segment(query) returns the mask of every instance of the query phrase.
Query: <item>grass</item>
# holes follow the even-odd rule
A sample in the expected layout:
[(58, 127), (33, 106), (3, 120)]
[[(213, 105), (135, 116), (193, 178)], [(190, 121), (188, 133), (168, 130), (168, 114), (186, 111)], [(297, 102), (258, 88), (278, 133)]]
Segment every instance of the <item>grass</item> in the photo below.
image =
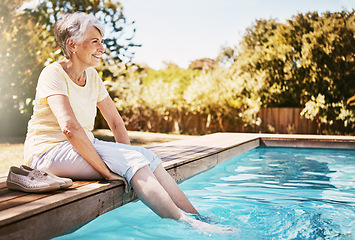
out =
[[(23, 156), (24, 144), (23, 145), (24, 139), (22, 138), (7, 138), (5, 139), (0, 139), (0, 176), (6, 176), (10, 167), (13, 166), (19, 166), (24, 164)], [(137, 132), (129, 131), (129, 135), (131, 140), (132, 145), (144, 146), (148, 145), (152, 145), (165, 142), (184, 139), (192, 137), (193, 136), (179, 135), (163, 134), (155, 133)], [(97, 138), (108, 141), (113, 141), (114, 139), (112, 133), (108, 130), (104, 130), (95, 130), (94, 133)]]
[(8, 169), (12, 166), (18, 166), (22, 164), (24, 164), (23, 156), (23, 152), (24, 146), (22, 143), (0, 143), (0, 176), (7, 175)]

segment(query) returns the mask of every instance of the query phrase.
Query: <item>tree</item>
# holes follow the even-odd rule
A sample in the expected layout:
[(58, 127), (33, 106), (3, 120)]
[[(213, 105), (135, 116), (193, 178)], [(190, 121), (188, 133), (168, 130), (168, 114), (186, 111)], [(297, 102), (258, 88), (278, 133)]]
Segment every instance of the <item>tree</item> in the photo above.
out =
[[(285, 53), (288, 49), (280, 46), (284, 45), (283, 40), (276, 35), (277, 29), (281, 26), (273, 19), (269, 20), (257, 20), (252, 27), (247, 28), (246, 33), (243, 37), (242, 41), (239, 43), (237, 57), (231, 66), (234, 75), (242, 78), (249, 83), (244, 86), (253, 85), (253, 81), (258, 87), (261, 81), (263, 82), (263, 86), (258, 89), (262, 105), (265, 106), (287, 104), (285, 103), (279, 103), (280, 99), (275, 96), (281, 92), (282, 92), (283, 84), (281, 83), (285, 76), (283, 63), (285, 59)], [(247, 96), (249, 90), (245, 88), (244, 92)]]
[(237, 50), (234, 48), (230, 46), (222, 46), (219, 54), (216, 59), (216, 62), (223, 66), (229, 67), (227, 66), (229, 66), (235, 62), (237, 58)]
[[(86, 1), (68, 0), (64, 1), (60, 0), (43, 0), (34, 8), (30, 9), (26, 9), (26, 12), (34, 18), (34, 21), (38, 23), (53, 36), (53, 30), (55, 22), (59, 20), (64, 14), (78, 11), (92, 14), (102, 21), (105, 24), (107, 32), (107, 36), (105, 36), (104, 42), (107, 49), (106, 54), (106, 60), (111, 59), (115, 59), (121, 62), (124, 60), (130, 60), (134, 54), (131, 50), (131, 47), (135, 47), (140, 46), (131, 42), (134, 36), (135, 30), (133, 27), (133, 22), (128, 24), (123, 14), (123, 7), (119, 1), (103, 0), (94, 0)], [(130, 29), (130, 33), (126, 31)]]
[(212, 70), (216, 68), (216, 64), (215, 60), (214, 60), (210, 58), (201, 58), (203, 59), (198, 59), (191, 62), (188, 68), (194, 70)]
[(188, 112), (187, 104), (183, 96), (185, 91), (194, 79), (202, 73), (198, 70), (185, 69), (179, 68), (175, 65), (169, 64), (170, 67), (158, 70), (149, 69), (142, 80), (142, 84), (144, 85), (142, 99), (146, 107), (153, 109), (155, 113), (169, 120), (174, 122), (174, 132), (178, 133), (183, 131), (183, 123), (184, 117)]
[(31, 102), (34, 94), (35, 84), (34, 78), (38, 77), (40, 66), (35, 32), (33, 22), (22, 13), (19, 9), (24, 1), (0, 0), (0, 40), (2, 44), (0, 51), (0, 114), (1, 118), (0, 131), (2, 136), (23, 134), (26, 130), (26, 125), (29, 115), (29, 108), (32, 107)]
[[(321, 125), (332, 125), (338, 122), (342, 122), (342, 126), (350, 129), (355, 127), (355, 116), (353, 110), (346, 105), (346, 101), (352, 96), (355, 91), (355, 61), (354, 57), (355, 51), (355, 14), (354, 10), (351, 12), (339, 12), (331, 13), (327, 12), (321, 15), (315, 12), (302, 15), (298, 15), (288, 22), (289, 32), (285, 34), (285, 38), (295, 51), (294, 57), (295, 61), (293, 75), (294, 83), (293, 87), (298, 87), (299, 101), (301, 105), (305, 107), (302, 114), (311, 119), (315, 119), (319, 126), (318, 133), (322, 132)], [(316, 106), (317, 111), (310, 109), (310, 106)]]
[[(355, 19), (354, 10), (350, 12), (325, 13), (320, 15), (316, 12), (304, 14), (298, 14), (284, 24), (278, 23), (274, 20), (257, 20), (255, 24), (247, 30), (240, 44), (236, 60), (231, 64), (237, 76), (248, 76), (247, 81), (253, 82), (257, 79), (263, 82), (263, 87), (259, 91), (263, 107), (305, 107), (303, 114), (308, 118), (314, 119), (320, 125), (325, 124), (330, 125), (340, 121), (346, 127), (354, 128), (354, 111), (346, 105), (346, 101), (352, 96), (355, 90), (355, 67), (354, 60), (355, 47), (354, 29)], [(318, 106), (320, 111), (312, 111), (310, 106)]]
[(215, 122), (217, 123), (219, 131), (226, 131), (225, 123), (229, 121), (236, 122), (241, 126), (240, 129), (244, 129), (246, 127), (253, 127), (259, 124), (260, 120), (256, 116), (260, 107), (260, 100), (259, 91), (262, 86), (263, 80), (257, 77), (253, 81), (249, 81), (251, 75), (239, 75), (235, 73), (234, 69), (230, 68), (225, 68), (219, 67), (214, 70), (202, 74), (193, 80), (190, 85), (184, 93), (185, 100), (189, 107), (189, 111), (196, 113), (202, 113), (207, 117), (206, 124), (206, 129)]
[(60, 1), (61, 0), (40, 1), (36, 7), (20, 10), (24, 1), (19, 1), (1, 0), (0, 4), (0, 28), (1, 34), (0, 39), (3, 45), (0, 51), (0, 82), (0, 105), (1, 117), (3, 121), (0, 131), (2, 135), (12, 135), (23, 134), (26, 130), (26, 123), (32, 113), (32, 103), (39, 74), (43, 67), (54, 61), (58, 60), (62, 55), (55, 41), (53, 31), (54, 23), (66, 13), (77, 11), (81, 11), (92, 14), (100, 19), (106, 24), (108, 33), (105, 42), (107, 49), (104, 59), (103, 64), (107, 66), (111, 64), (115, 65), (124, 60), (129, 60), (133, 57), (132, 47), (138, 46), (131, 42), (135, 32), (132, 23), (127, 23), (123, 14), (123, 8), (118, 1), (102, 0), (78, 1), (74, 0)]

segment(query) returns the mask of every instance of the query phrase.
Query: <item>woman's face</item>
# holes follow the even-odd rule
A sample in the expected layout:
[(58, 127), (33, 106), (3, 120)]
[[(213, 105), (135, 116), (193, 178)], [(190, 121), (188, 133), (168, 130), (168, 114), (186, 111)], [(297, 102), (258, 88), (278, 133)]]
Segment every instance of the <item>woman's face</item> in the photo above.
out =
[(76, 55), (72, 57), (77, 59), (86, 67), (90, 67), (98, 65), (100, 61), (101, 56), (105, 50), (103, 44), (103, 40), (101, 35), (98, 29), (92, 26), (88, 28), (85, 39), (82, 43), (76, 45), (75, 54)]

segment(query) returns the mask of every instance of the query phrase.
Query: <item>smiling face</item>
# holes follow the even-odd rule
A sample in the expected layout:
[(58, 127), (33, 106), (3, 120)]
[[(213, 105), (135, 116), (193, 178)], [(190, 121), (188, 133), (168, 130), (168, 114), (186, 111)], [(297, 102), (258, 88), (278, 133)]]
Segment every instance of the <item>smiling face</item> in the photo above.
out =
[(98, 29), (92, 26), (88, 28), (85, 39), (82, 43), (78, 44), (75, 45), (75, 54), (72, 55), (73, 60), (75, 59), (79, 60), (81, 64), (85, 67), (90, 67), (98, 65), (100, 61), (101, 56), (105, 50), (103, 44), (103, 39)]

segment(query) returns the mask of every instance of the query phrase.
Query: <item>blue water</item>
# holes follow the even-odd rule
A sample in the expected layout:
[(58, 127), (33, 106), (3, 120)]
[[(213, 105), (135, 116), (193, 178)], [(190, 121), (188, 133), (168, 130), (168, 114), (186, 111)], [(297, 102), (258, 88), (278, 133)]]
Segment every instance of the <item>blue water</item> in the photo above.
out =
[(179, 184), (191, 201), (201, 214), (211, 217), (215, 225), (237, 227), (239, 231), (232, 234), (215, 234), (208, 232), (200, 232), (179, 222), (167, 219), (161, 219), (138, 200), (98, 217), (71, 234), (60, 236), (56, 239), (192, 239), (196, 240), (201, 239), (355, 239), (355, 150), (349, 150), (282, 148), (256, 148), (229, 160), (215, 167), (186, 180)]

